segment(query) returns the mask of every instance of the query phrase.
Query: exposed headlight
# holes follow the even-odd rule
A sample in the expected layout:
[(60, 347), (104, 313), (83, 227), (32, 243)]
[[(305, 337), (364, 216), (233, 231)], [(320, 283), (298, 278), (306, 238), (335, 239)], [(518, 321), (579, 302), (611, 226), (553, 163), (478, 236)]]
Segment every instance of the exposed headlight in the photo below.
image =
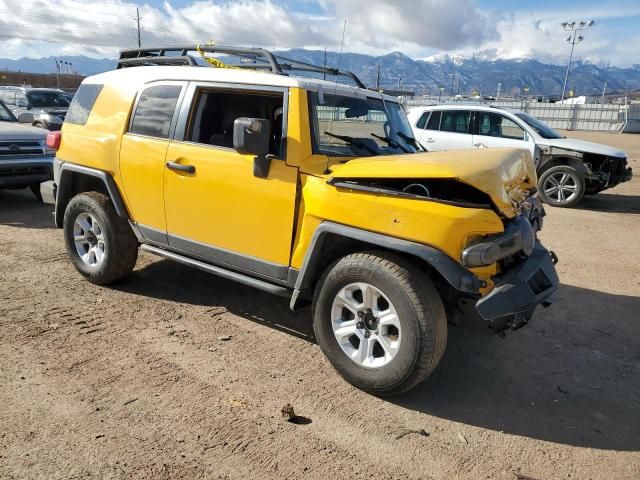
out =
[(535, 245), (536, 240), (534, 231), (529, 221), (525, 218), (521, 216), (508, 226), (504, 233), (494, 236), (486, 238), (482, 241), (469, 246), (464, 249), (461, 254), (461, 262), (466, 266), (471, 268), (491, 265), (502, 259), (519, 252), (523, 252), (527, 256), (531, 254)]

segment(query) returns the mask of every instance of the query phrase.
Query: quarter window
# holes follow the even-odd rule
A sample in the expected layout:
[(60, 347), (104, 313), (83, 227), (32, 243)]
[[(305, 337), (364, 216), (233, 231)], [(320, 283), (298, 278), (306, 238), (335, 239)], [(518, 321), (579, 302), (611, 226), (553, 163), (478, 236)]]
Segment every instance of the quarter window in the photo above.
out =
[(426, 129), (429, 130), (439, 130), (440, 126), (441, 115), (441, 111), (434, 111), (431, 115), (427, 124)]
[(14, 91), (5, 91), (4, 94), (3, 98), (3, 102), (7, 105), (15, 105), (15, 103), (16, 95)]
[(422, 129), (424, 129), (427, 121), (431, 112), (426, 111), (428, 112), (424, 112), (416, 124), (416, 127)]
[(478, 120), (478, 131), (479, 135), (505, 138), (519, 140), (524, 140), (525, 136), (524, 130), (514, 122), (508, 118), (492, 112), (477, 112)]
[(72, 101), (68, 110), (65, 120), (66, 123), (70, 123), (78, 125), (85, 125), (88, 119), (90, 113), (104, 85), (96, 84), (82, 84), (79, 88)]
[(459, 133), (469, 133), (469, 129), (470, 111), (461, 111), (447, 110), (442, 112), (442, 118), (440, 128), (441, 131), (445, 131)]
[(168, 138), (172, 121), (176, 108), (177, 103), (182, 87), (177, 85), (159, 85), (145, 89), (140, 96), (130, 129), (130, 133), (162, 138)]

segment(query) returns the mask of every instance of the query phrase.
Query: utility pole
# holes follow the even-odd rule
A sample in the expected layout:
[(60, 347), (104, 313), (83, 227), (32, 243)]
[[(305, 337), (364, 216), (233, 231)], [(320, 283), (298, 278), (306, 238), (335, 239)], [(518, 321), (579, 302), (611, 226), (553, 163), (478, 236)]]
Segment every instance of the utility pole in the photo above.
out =
[(455, 74), (452, 74), (452, 80), (451, 84), (450, 97), (453, 97), (454, 88)]
[(379, 91), (380, 91), (380, 63), (377, 64), (376, 84), (376, 90)]
[[(138, 47), (141, 48), (141, 38), (140, 19), (141, 19), (140, 15), (139, 8), (136, 8), (137, 31)], [(326, 54), (326, 48), (325, 50), (325, 56)]]
[(563, 86), (561, 101), (565, 99), (566, 88), (574, 50), (576, 44), (581, 42), (585, 39), (582, 35), (578, 35), (578, 31), (584, 30), (594, 25), (594, 21), (592, 20), (586, 22), (582, 21), (578, 22), (564, 22), (561, 24), (564, 30), (571, 32), (569, 36), (564, 39), (571, 44), (570, 58), (568, 63)]
[(496, 101), (498, 100), (500, 93), (501, 87), (501, 83), (498, 83), (497, 88), (496, 97)]
[[(326, 68), (327, 52), (326, 46), (324, 49), (323, 63), (323, 67)], [(326, 73), (327, 72), (323, 73), (323, 80), (326, 80)]]
[(457, 94), (459, 97), (460, 93), (460, 89), (461, 77), (459, 77), (458, 80)]
[(400, 77), (402, 76), (398, 77), (398, 91), (401, 92), (402, 77)]
[(606, 85), (607, 83), (605, 79), (605, 81), (603, 87), (601, 99), (601, 104), (604, 104), (604, 98), (606, 89)]

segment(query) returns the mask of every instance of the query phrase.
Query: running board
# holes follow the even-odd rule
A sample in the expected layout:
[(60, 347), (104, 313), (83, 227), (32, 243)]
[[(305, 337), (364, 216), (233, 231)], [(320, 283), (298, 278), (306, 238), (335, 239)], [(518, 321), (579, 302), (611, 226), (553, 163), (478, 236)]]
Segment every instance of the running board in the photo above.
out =
[(227, 279), (277, 295), (285, 297), (288, 297), (292, 294), (290, 289), (232, 271), (205, 263), (179, 254), (165, 250), (147, 244), (143, 244), (139, 247), (144, 251), (190, 266), (221, 277)]

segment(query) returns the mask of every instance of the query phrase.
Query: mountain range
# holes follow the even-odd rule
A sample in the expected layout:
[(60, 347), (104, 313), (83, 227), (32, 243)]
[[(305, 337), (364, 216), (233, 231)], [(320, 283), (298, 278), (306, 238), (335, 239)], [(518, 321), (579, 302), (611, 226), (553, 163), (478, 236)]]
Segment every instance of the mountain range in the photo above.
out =
[[(464, 57), (456, 55), (441, 54), (423, 59), (413, 59), (399, 52), (378, 56), (344, 52), (341, 56), (336, 52), (326, 52), (321, 50), (293, 49), (275, 53), (300, 61), (321, 65), (326, 61), (327, 66), (354, 71), (368, 87), (375, 87), (380, 70), (380, 88), (413, 91), (417, 94), (438, 95), (439, 89), (443, 87), (443, 94), (468, 94), (474, 91), (484, 95), (495, 95), (500, 83), (501, 95), (518, 94), (527, 88), (530, 95), (557, 95), (561, 93), (567, 65), (544, 64), (532, 58), (504, 59), (488, 59), (480, 56)], [(640, 64), (627, 68), (604, 66), (577, 60), (572, 66), (567, 89), (573, 89), (575, 95), (600, 95), (606, 82), (606, 93), (640, 90)], [(0, 70), (6, 70), (39, 73), (51, 73), (56, 71), (54, 57), (36, 59), (24, 58), (14, 60), (0, 59)], [(63, 59), (72, 64), (72, 69), (81, 75), (90, 75), (115, 68), (115, 59), (98, 59), (82, 56), (68, 56)]]

